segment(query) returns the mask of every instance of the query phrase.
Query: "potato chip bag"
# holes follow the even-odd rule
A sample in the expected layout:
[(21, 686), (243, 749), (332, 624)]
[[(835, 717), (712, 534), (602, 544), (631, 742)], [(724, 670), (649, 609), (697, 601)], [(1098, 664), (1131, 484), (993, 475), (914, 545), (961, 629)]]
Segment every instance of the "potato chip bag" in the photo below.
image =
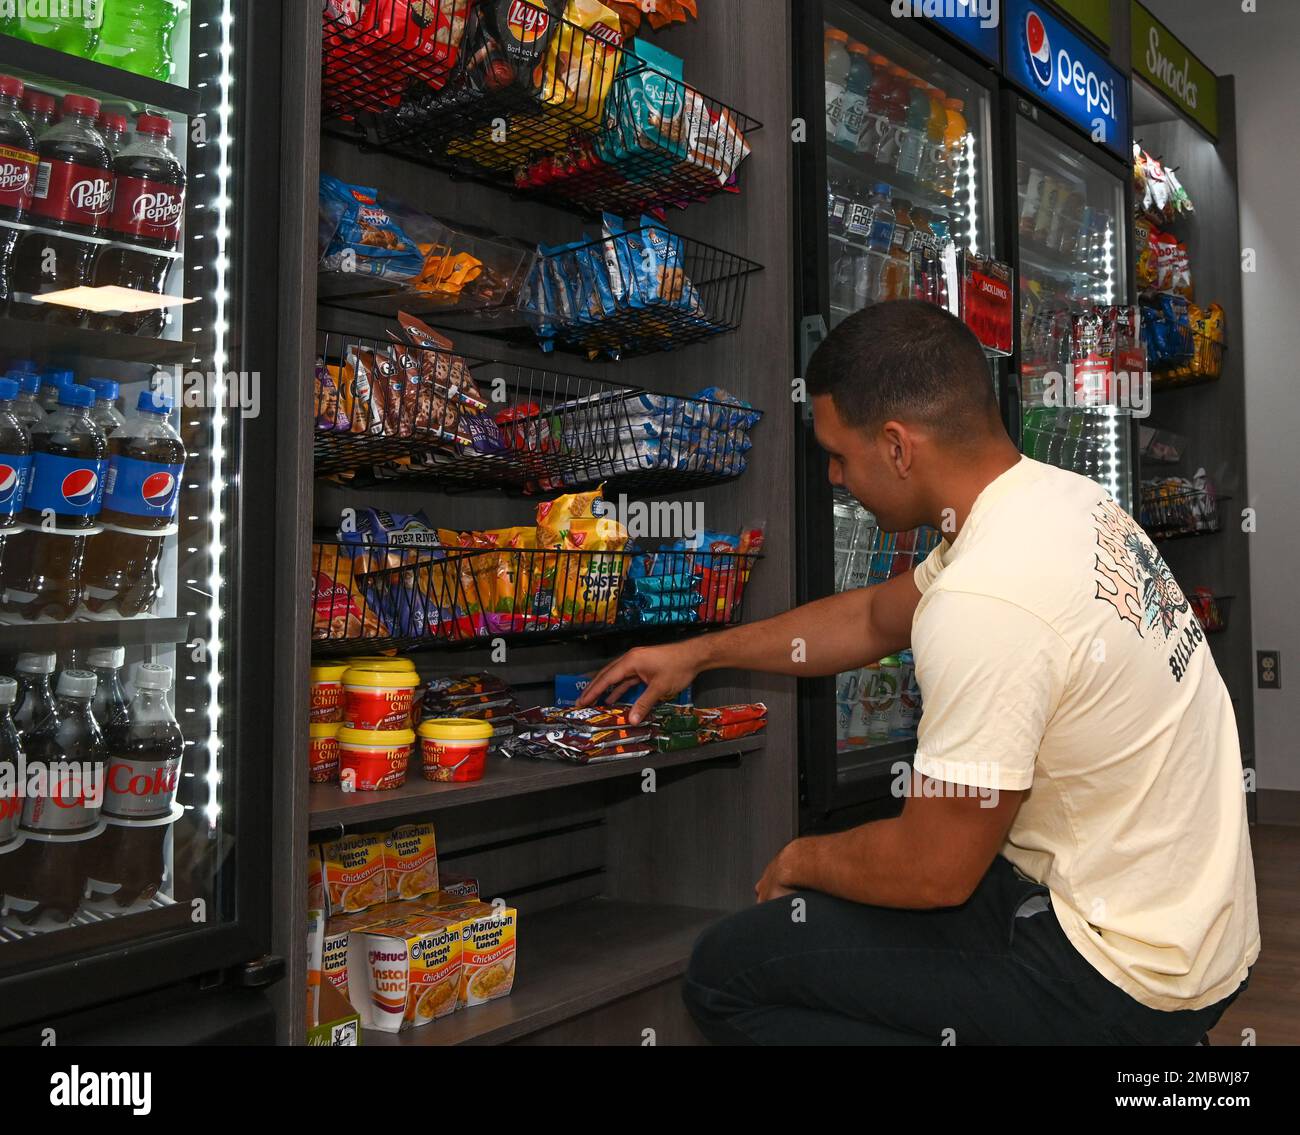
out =
[(536, 530), (530, 526), (500, 531), (499, 553), (496, 558), (493, 599), (488, 617), (489, 630), (495, 633), (507, 633), (522, 630), (530, 609), (529, 594), (535, 556), (531, 554), (536, 547)]
[(339, 641), (344, 639), (385, 637), (390, 632), (367, 598), (361, 585), (354, 577), (355, 569), (349, 552), (337, 544), (313, 544), (313, 568), (311, 601), (313, 612), (312, 639), (317, 640)]
[(558, 557), (552, 610), (555, 618), (566, 624), (612, 623), (616, 615), (619, 596), (628, 565), (628, 558), (623, 552), (628, 540), (627, 529), (615, 519), (603, 518), (573, 518), (564, 536), (563, 551), (584, 553), (580, 555), (565, 554)]
[(559, 23), (549, 44), (545, 61), (539, 64), (535, 77), (539, 101), (545, 105), (572, 108), (580, 118), (596, 124), (602, 120), (606, 98), (620, 63), (623, 39), (620, 18), (599, 0), (569, 0), (565, 9), (563, 22)]
[(561, 495), (553, 500), (539, 503), (536, 510), (536, 546), (540, 548), (554, 548), (562, 546), (565, 532), (571, 520), (579, 518), (592, 518), (596, 515), (595, 502), (603, 500), (603, 486), (588, 492)]

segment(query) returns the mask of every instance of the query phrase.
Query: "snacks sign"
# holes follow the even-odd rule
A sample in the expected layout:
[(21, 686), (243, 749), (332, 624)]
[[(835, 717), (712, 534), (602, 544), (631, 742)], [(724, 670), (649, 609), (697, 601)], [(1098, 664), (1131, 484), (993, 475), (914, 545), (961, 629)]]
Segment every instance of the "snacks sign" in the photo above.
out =
[(1151, 83), (1180, 110), (1216, 139), (1218, 130), (1217, 77), (1141, 4), (1134, 1), (1131, 6), (1132, 69)]

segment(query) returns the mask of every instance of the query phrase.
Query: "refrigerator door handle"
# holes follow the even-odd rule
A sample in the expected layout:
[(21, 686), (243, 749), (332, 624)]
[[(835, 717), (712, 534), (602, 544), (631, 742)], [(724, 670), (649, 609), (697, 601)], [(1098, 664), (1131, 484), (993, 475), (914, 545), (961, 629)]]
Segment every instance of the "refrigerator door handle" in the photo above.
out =
[[(813, 354), (829, 334), (824, 316), (817, 314), (803, 317), (799, 326), (799, 378), (803, 377)], [(801, 411), (803, 421), (810, 423), (812, 419), (811, 405), (805, 394)]]
[(265, 988), (283, 979), (286, 971), (286, 962), (284, 958), (276, 955), (264, 955), (246, 963), (234, 972), (234, 984), (242, 988)]

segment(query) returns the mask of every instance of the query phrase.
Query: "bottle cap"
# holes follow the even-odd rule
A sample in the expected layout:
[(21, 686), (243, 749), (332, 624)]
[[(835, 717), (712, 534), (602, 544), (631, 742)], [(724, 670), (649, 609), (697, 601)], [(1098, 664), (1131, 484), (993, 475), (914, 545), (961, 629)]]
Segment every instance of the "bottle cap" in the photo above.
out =
[(138, 396), (137, 407), (138, 411), (166, 415), (170, 413), (174, 404), (172, 397), (158, 391), (144, 390)]
[(21, 389), (25, 392), (33, 394), (38, 394), (41, 384), (41, 375), (33, 373), (26, 373), (21, 380)]
[(61, 406), (70, 406), (88, 408), (92, 406), (95, 400), (95, 392), (88, 387), (72, 384), (61, 386), (57, 403)]
[(891, 197), (892, 193), (892, 187), (886, 183), (877, 183), (874, 187), (874, 191), (879, 194), (886, 197)]
[(119, 394), (119, 383), (115, 380), (100, 378), (89, 378), (83, 382), (83, 385), (95, 392), (96, 398), (100, 400), (108, 400), (115, 401)]
[(24, 89), (22, 81), (14, 77), (7, 75), (0, 75), (0, 96), (9, 97), (17, 99), (21, 99)]
[(171, 121), (161, 115), (142, 114), (137, 118), (136, 125), (137, 133), (171, 136)]
[(64, 369), (65, 370), (49, 370), (43, 373), (42, 378), (43, 385), (59, 387), (71, 384), (75, 381), (75, 375), (73, 371)]
[(99, 130), (120, 133), (125, 133), (128, 128), (127, 118), (123, 114), (111, 112), (102, 112), (99, 117), (96, 124)]
[(23, 106), (30, 113), (45, 115), (50, 114), (55, 110), (56, 100), (54, 96), (43, 91), (28, 89), (23, 100)]
[(12, 401), (17, 397), (20, 389), (19, 383), (13, 379), (7, 378), (0, 378), (0, 400), (5, 402)]
[(0, 677), (0, 706), (10, 706), (16, 701), (17, 693), (17, 683), (13, 678), (7, 677)]
[(95, 694), (98, 680), (96, 675), (90, 671), (73, 669), (64, 671), (59, 675), (56, 693), (61, 697), (92, 698)]
[(53, 653), (25, 653), (19, 655), (16, 662), (16, 670), (23, 673), (50, 674), (55, 670), (57, 663), (57, 656)]
[(124, 664), (125, 656), (125, 649), (121, 646), (113, 647), (99, 647), (88, 650), (86, 656), (86, 664), (91, 667), (100, 668), (119, 668)]
[(163, 664), (153, 663), (141, 663), (136, 670), (134, 680), (135, 689), (169, 690), (172, 686), (173, 674), (171, 667)]
[(88, 96), (68, 94), (63, 98), (62, 107), (64, 115), (76, 114), (96, 118), (100, 110), (100, 104), (98, 100)]

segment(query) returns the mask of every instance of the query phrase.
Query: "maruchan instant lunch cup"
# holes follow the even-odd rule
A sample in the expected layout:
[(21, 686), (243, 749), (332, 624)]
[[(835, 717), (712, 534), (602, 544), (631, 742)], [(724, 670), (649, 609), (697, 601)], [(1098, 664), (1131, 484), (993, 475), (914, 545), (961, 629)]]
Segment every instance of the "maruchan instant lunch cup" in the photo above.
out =
[(351, 667), (344, 676), (344, 723), (349, 729), (372, 730), (396, 730), (409, 728), (413, 702), (418, 679), (413, 670), (391, 671), (357, 667)]
[(337, 723), (343, 720), (343, 677), (349, 667), (343, 664), (313, 666), (310, 671), (311, 691), (309, 719), (311, 723)]
[(408, 762), (415, 735), (411, 730), (369, 730), (344, 727), (338, 731), (339, 779), (344, 788), (356, 791), (379, 791), (400, 788), (405, 782)]
[(493, 727), (488, 721), (462, 718), (433, 718), (421, 723), (418, 729), (423, 775), (429, 781), (461, 782), (478, 780), (483, 776), (489, 743), (493, 735)]
[(331, 723), (312, 723), (309, 728), (309, 782), (314, 783), (336, 783), (339, 778), (339, 755), (338, 734), (341, 728), (338, 722)]

